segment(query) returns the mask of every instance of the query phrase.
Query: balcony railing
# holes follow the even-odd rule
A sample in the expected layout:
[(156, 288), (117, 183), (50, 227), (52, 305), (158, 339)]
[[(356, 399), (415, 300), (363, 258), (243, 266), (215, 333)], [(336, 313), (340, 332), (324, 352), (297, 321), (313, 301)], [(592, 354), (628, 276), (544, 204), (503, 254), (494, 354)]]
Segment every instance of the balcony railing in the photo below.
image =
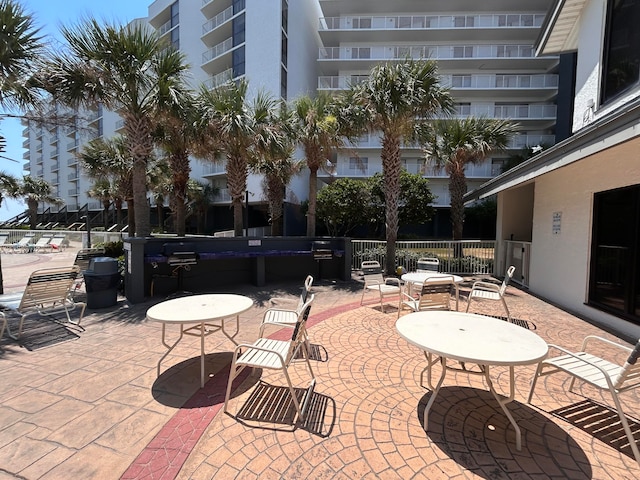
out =
[(222, 42), (216, 45), (202, 54), (202, 64), (206, 63), (222, 55), (233, 48), (233, 39), (234, 38), (230, 37)]
[(207, 89), (213, 89), (233, 79), (233, 69), (230, 68), (226, 70), (208, 78), (204, 83)]
[(167, 21), (167, 22), (157, 29), (157, 32), (158, 36), (162, 36), (172, 29), (172, 27), (171, 20)]
[(78, 163), (78, 159), (74, 156), (70, 157), (72, 158), (67, 159), (67, 166), (70, 166), (75, 165)]
[(509, 143), (509, 148), (516, 149), (535, 146), (540, 145), (553, 145), (555, 142), (555, 135), (546, 135), (543, 134), (539, 135), (516, 135), (512, 137)]
[(209, 32), (213, 30), (233, 17), (233, 6), (231, 6), (226, 9), (202, 25), (202, 36)]
[(125, 123), (124, 119), (120, 119), (116, 121), (115, 125), (115, 129), (118, 130), (123, 128)]
[(348, 76), (322, 76), (318, 77), (318, 89), (327, 90), (338, 90), (347, 89), (353, 86), (361, 83), (367, 80), (370, 77), (367, 75), (352, 75)]
[(474, 28), (478, 29), (487, 28), (527, 28), (540, 27), (545, 19), (545, 14), (516, 14), (506, 15), (493, 14), (495, 15), (421, 15), (399, 16), (359, 16), (325, 17), (320, 19), (319, 30), (385, 30), (408, 29), (431, 29)]
[(77, 172), (75, 173), (70, 173), (68, 176), (68, 180), (73, 181), (77, 180), (78, 178), (78, 176)]
[(386, 46), (352, 47), (324, 47), (319, 49), (319, 60), (395, 60), (403, 60), (407, 58), (418, 59), (430, 58), (435, 59), (480, 59), (485, 58), (489, 59), (502, 58), (534, 58), (534, 50), (532, 45), (443, 45), (439, 46), (427, 45), (416, 45), (412, 46), (402, 45), (390, 45)]
[(228, 189), (224, 188), (225, 189), (220, 189), (218, 194), (214, 196), (214, 202), (229, 202), (231, 201), (231, 197), (229, 193)]
[(79, 144), (79, 141), (77, 140), (73, 140), (67, 144), (67, 150), (71, 150), (76, 148)]
[(74, 196), (78, 196), (79, 194), (79, 189), (75, 188), (73, 189), (69, 189), (68, 191), (68, 195)]
[(58, 162), (56, 162), (51, 165), (50, 170), (52, 172), (58, 171), (59, 170), (59, 166)]
[(217, 174), (222, 174), (226, 173), (226, 161), (221, 162), (209, 162), (204, 165), (203, 173), (206, 175)]
[(454, 117), (459, 118), (465, 118), (469, 116), (497, 118), (504, 119), (556, 119), (556, 105), (547, 104), (543, 105), (530, 105), (522, 104), (520, 105), (457, 105)]

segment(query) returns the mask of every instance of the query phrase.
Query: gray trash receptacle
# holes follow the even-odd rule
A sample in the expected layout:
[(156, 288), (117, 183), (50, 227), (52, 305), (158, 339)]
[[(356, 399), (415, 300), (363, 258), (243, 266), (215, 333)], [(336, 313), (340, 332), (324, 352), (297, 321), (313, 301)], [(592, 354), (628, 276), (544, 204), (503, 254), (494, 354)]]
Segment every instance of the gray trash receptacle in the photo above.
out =
[(118, 260), (110, 257), (95, 257), (90, 260), (89, 267), (83, 274), (84, 278), (87, 295), (87, 307), (92, 308), (105, 308), (113, 306), (117, 304), (117, 293), (120, 282), (120, 274), (118, 270)]

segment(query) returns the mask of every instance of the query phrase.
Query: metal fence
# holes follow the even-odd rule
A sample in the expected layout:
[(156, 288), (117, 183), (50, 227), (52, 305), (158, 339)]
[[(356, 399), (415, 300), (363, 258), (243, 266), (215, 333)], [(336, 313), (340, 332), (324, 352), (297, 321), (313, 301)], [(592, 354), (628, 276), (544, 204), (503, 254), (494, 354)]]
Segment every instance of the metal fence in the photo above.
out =
[[(38, 230), (16, 229), (1, 229), (0, 234), (3, 238), (7, 234), (7, 238), (4, 243), (3, 247), (7, 247), (18, 242), (25, 237), (30, 237), (29, 244), (34, 244), (42, 237), (64, 237), (65, 241), (67, 245), (73, 245), (82, 248), (87, 246), (90, 238), (91, 245), (95, 245), (101, 243), (120, 241), (127, 233), (115, 232), (96, 231), (92, 230), (89, 234), (86, 230)], [(10, 249), (5, 251), (11, 251)]]
[[(494, 274), (495, 241), (464, 240), (460, 241), (396, 241), (396, 254), (395, 265), (403, 267), (408, 271), (416, 270), (418, 259), (424, 257), (436, 257), (439, 261), (439, 271), (444, 272), (462, 274)], [(368, 240), (352, 240), (352, 269), (358, 270), (363, 260), (375, 260), (384, 266), (386, 254), (386, 241)]]

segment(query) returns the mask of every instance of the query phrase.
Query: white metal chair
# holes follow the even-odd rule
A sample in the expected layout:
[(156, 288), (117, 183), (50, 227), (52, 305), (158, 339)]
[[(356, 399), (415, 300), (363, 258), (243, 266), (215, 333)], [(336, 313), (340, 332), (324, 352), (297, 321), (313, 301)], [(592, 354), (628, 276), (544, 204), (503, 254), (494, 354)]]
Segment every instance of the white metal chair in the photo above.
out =
[[(608, 390), (613, 399), (623, 428), (625, 432), (636, 461), (640, 464), (640, 452), (621, 406), (618, 395), (623, 392), (640, 387), (640, 363), (638, 359), (640, 355), (640, 339), (632, 349), (598, 336), (590, 335), (583, 340), (581, 351), (575, 353), (550, 343), (548, 347), (558, 349), (563, 355), (545, 359), (538, 366), (532, 383), (527, 402), (531, 403), (532, 396), (537, 382), (538, 377), (560, 372), (565, 372), (573, 377), (569, 385), (569, 391), (572, 391), (576, 378), (602, 390)], [(604, 342), (607, 346), (620, 349), (629, 353), (626, 362), (621, 366), (586, 352), (586, 348), (591, 341)]]
[(433, 271), (438, 272), (439, 268), (439, 259), (432, 257), (425, 257), (418, 259), (416, 272), (428, 272)]
[[(287, 304), (292, 304), (291, 298), (275, 297), (270, 299), (270, 303), (275, 306), (267, 310), (264, 315), (260, 326), (259, 335), (262, 337), (267, 326), (272, 326), (292, 328), (296, 326), (301, 311), (306, 304), (311, 291), (314, 278), (309, 274), (305, 280), (303, 288), (297, 304), (294, 308), (279, 308), (278, 305)], [(304, 332), (305, 338), (305, 345), (308, 351), (310, 347), (306, 328)]]
[[(364, 278), (364, 286), (361, 298), (361, 305), (363, 304), (364, 298), (364, 294), (369, 291), (376, 292), (378, 293), (382, 311), (384, 314), (384, 305), (383, 300), (385, 296), (396, 295), (400, 297), (402, 291), (402, 287), (399, 279), (390, 277), (385, 279), (383, 276), (380, 264), (376, 261), (363, 261), (361, 267)], [(401, 306), (398, 302), (398, 308)]]
[(508, 284), (512, 277), (515, 270), (515, 266), (510, 266), (507, 270), (505, 277), (501, 285), (482, 281), (476, 281), (473, 285), (468, 298), (466, 311), (468, 312), (472, 300), (475, 299), (501, 301), (507, 314), (508, 321), (511, 321), (510, 313), (504, 297)]
[(400, 308), (398, 312), (398, 318), (403, 310), (408, 309), (414, 312), (436, 310), (451, 310), (450, 305), (451, 295), (455, 290), (454, 276), (447, 276), (428, 279), (423, 283), (420, 289), (418, 299), (402, 291)]
[(306, 324), (314, 297), (312, 293), (300, 312), (290, 340), (278, 340), (261, 337), (251, 344), (240, 344), (235, 348), (230, 370), (223, 411), (227, 412), (229, 399), (233, 380), (247, 367), (276, 370), (280, 370), (285, 378), (295, 407), (300, 419), (304, 420), (305, 412), (315, 384), (315, 377), (309, 359), (307, 350), (303, 348), (303, 357), (309, 369), (312, 380), (307, 390), (307, 395), (302, 406), (299, 401), (294, 390), (288, 371), (290, 365), (304, 343)]

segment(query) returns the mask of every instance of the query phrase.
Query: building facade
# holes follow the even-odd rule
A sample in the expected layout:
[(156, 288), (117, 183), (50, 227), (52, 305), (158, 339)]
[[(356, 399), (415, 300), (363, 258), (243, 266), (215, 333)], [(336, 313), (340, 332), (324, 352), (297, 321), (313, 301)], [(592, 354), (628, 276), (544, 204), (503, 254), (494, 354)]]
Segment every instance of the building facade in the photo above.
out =
[(636, 24), (640, 16), (640, 1), (578, 0), (567, 3), (557, 0), (543, 29), (537, 49), (539, 55), (554, 55), (577, 52), (577, 65), (574, 86), (572, 136), (498, 178), (490, 180), (466, 197), (470, 201), (498, 194), (497, 236), (499, 272), (511, 263), (521, 267), (515, 274), (533, 292), (611, 331), (635, 344), (640, 335), (640, 183), (640, 35)]
[[(513, 139), (510, 151), (494, 155), (481, 164), (468, 166), (466, 174), (471, 189), (500, 173), (508, 155), (528, 146), (555, 144), (559, 115), (557, 109), (559, 56), (535, 57), (533, 46), (552, 0), (528, 0), (520, 2), (456, 0), (441, 5), (414, 1), (337, 0), (303, 1), (269, 0), (204, 0), (197, 5), (187, 0), (157, 0), (150, 5), (146, 22), (187, 56), (194, 89), (202, 83), (211, 89), (230, 79), (247, 78), (251, 94), (261, 91), (289, 100), (318, 91), (336, 92), (362, 80), (376, 63), (400, 61), (406, 58), (431, 58), (437, 61), (443, 84), (450, 86), (456, 102), (456, 115), (462, 117), (470, 115), (512, 119), (520, 124), (520, 133)], [(82, 129), (40, 135), (41, 127), (25, 128), (25, 170), (52, 182), (70, 210), (88, 204), (90, 210), (100, 210), (99, 202), (85, 195), (91, 184), (83, 175), (74, 153), (95, 135), (111, 136), (123, 127), (116, 114), (100, 110), (81, 114)], [(374, 131), (339, 153), (331, 173), (319, 172), (319, 180), (322, 185), (340, 177), (364, 178), (381, 171), (380, 140)], [(402, 151), (402, 163), (410, 173), (420, 173), (430, 179), (432, 192), (437, 196), (434, 206), (445, 212), (449, 204), (448, 179), (443, 170), (425, 164), (421, 150), (406, 145)], [(222, 207), (229, 204), (224, 163), (206, 163), (193, 159), (192, 177), (210, 182), (221, 191), (214, 203)], [(296, 205), (307, 198), (308, 181), (304, 170), (302, 175), (295, 177), (287, 190), (287, 202)], [(248, 183), (248, 203), (253, 206), (264, 202), (260, 177), (250, 176)], [(432, 236), (448, 236), (446, 228), (427, 231)]]

